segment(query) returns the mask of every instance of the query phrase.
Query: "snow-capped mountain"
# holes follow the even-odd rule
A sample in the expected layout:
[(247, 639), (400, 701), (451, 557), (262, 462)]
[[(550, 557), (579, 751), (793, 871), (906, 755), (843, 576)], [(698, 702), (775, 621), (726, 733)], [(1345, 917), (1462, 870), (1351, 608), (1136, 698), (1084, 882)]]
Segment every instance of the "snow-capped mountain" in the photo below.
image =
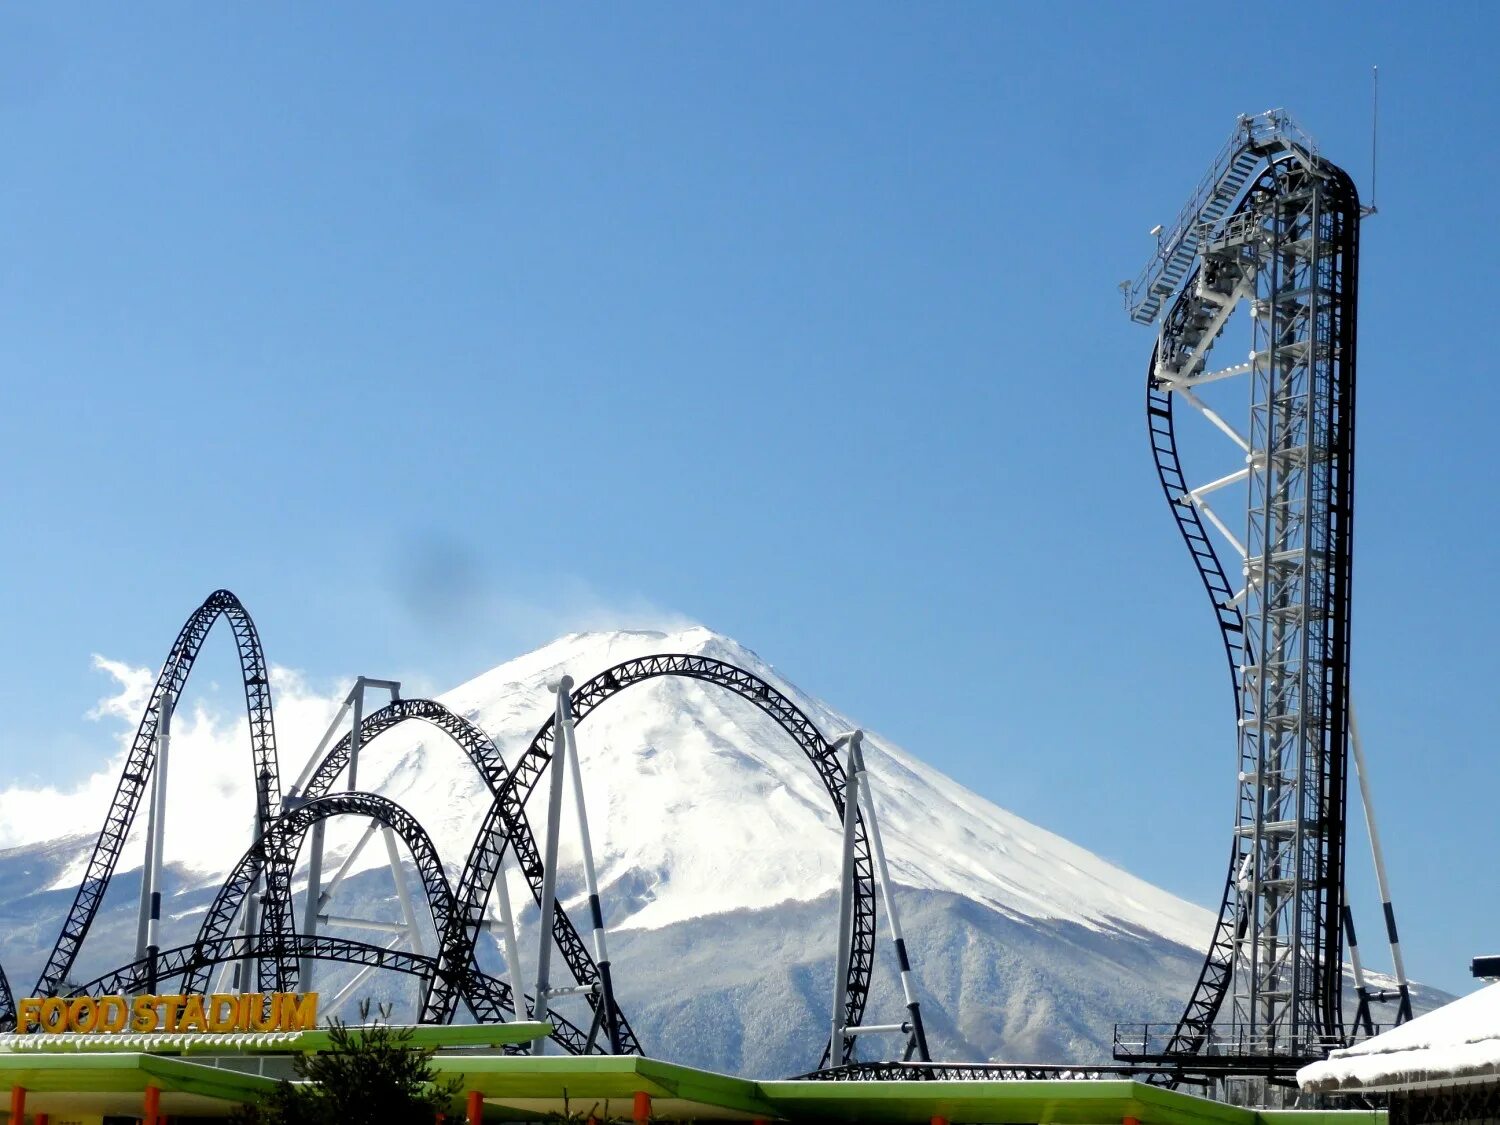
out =
[[(723, 689), (689, 680), (663, 679), (634, 686), (598, 707), (577, 728), (585, 792), (620, 1001), (650, 1054), (725, 1070), (773, 1076), (811, 1068), (827, 1031), (832, 985), (839, 830), (827, 793), (800, 749), (767, 715)], [(1175, 1019), (1199, 968), (1211, 914), (994, 805), (868, 731), (865, 752), (934, 1049), (941, 1057), (1079, 1061), (1107, 1057), (1113, 1021)], [(580, 683), (611, 665), (644, 655), (689, 652), (733, 663), (778, 685), (829, 737), (858, 725), (787, 682), (750, 650), (705, 628), (576, 634), (506, 663), (442, 695), (440, 701), (486, 730), (512, 763), (552, 709), (551, 685), (566, 673)], [(248, 838), (250, 795), (243, 726), (199, 710), (175, 730), (169, 825), (198, 824), (199, 831), (169, 829), (166, 848), (177, 884), (166, 941), (190, 941), (201, 911)], [(360, 753), (359, 784), (406, 807), (427, 828), (455, 881), (491, 797), (463, 754), (430, 725), (410, 722), (380, 735)], [(68, 905), (92, 838), (77, 836), (0, 851), (0, 907), (8, 921), (0, 956), (18, 990), (33, 980)], [(140, 862), (127, 855), (74, 975), (79, 979), (130, 959)], [(282, 675), (277, 715), (285, 785), (295, 776), (334, 710)], [(371, 846), (354, 862), (333, 913), (399, 918), (383, 849)], [(564, 816), (560, 887), (582, 930), (582, 876), (576, 823)], [(892, 956), (882, 936), (869, 1016), (886, 1023), (902, 1015)], [(174, 781), (182, 760), (219, 762), (209, 780)], [(328, 833), (334, 853), (348, 850), (362, 826), (345, 823)], [(522, 975), (536, 955), (534, 925), (523, 933)], [(530, 902), (518, 872), (509, 874), (513, 902)], [(398, 982), (365, 986), (398, 1000), (407, 994)], [(491, 941), (481, 961), (499, 972), (499, 948)], [(350, 974), (329, 972), (321, 987), (328, 994)], [(215, 814), (205, 833), (205, 785)]]

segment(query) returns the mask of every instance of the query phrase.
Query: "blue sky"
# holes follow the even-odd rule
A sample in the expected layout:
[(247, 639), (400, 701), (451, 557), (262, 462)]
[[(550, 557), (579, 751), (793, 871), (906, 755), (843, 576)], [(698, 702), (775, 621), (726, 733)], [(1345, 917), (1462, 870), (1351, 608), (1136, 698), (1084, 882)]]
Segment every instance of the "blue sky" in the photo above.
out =
[[(1369, 66), (1382, 68), (1380, 214), (1366, 225), (1361, 288), (1355, 679), (1412, 972), (1463, 989), (1469, 955), (1500, 949), (1500, 910), (1484, 887), (1494, 843), (1494, 429), (1500, 398), (1486, 337), (1495, 260), (1499, 17), (1486, 5), (1303, 7), (1297, 31), (1280, 31), (1243, 10), (1153, 5), (207, 6), (50, 5), (0, 11), (0, 356), (0, 637), (0, 757), (12, 780), (79, 779), (113, 752), (113, 734), (84, 716), (111, 687), (89, 655), (155, 665), (187, 611), (218, 585), (242, 594), (275, 659), (328, 684), (361, 671), (443, 688), (570, 628), (691, 619), (738, 637), (803, 685), (1002, 804), (1205, 904), (1222, 886), (1235, 769), (1231, 699), (1216, 631), (1155, 483), (1145, 441), (1141, 391), (1152, 335), (1123, 317), (1115, 284), (1134, 273), (1240, 114), (1285, 104), (1369, 193)], [(1357, 883), (1367, 935), (1378, 932), (1369, 887)]]

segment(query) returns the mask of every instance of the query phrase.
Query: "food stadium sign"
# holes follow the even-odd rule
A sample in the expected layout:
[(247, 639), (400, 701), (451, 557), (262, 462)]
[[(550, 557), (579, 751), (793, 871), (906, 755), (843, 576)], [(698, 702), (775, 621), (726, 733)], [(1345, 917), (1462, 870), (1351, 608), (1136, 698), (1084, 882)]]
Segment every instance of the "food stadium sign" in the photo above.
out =
[(17, 1032), (51, 1034), (134, 1034), (158, 1032), (236, 1032), (251, 1033), (304, 1031), (316, 1028), (318, 992), (299, 993), (236, 993), (35, 997), (21, 999), (17, 1006)]

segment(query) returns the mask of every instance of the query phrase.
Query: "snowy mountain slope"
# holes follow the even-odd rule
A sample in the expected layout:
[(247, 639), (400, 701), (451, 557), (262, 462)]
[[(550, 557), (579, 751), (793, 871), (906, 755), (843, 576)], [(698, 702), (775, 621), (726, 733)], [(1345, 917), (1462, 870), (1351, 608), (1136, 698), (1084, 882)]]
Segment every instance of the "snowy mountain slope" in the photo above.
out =
[[(765, 714), (721, 688), (681, 679), (632, 686), (579, 724), (579, 745), (601, 882), (638, 886), (627, 902), (610, 901), (614, 928), (653, 928), (712, 913), (812, 899), (833, 889), (839, 843), (831, 803), (802, 751)], [(1204, 941), (1213, 921), (1205, 912), (992, 804), (871, 733), (865, 746), (895, 879), (906, 886), (961, 895), (1018, 918), (1065, 920), (1096, 928), (1139, 930), (1189, 946)], [(668, 633), (576, 634), (486, 673), (440, 698), (490, 733), (511, 761), (551, 709), (547, 686), (566, 672), (579, 682), (623, 660), (656, 653), (693, 653), (736, 664), (778, 685), (831, 737), (856, 724), (785, 682), (751, 651), (704, 628)], [(459, 854), (472, 840), (473, 809), (484, 802), (478, 779), (436, 764), (442, 759), (441, 739), (419, 729), (393, 731), (372, 744), (360, 766), (362, 779), (417, 812), (446, 855)]]
[[(577, 731), (593, 838), (621, 1000), (648, 1050), (661, 1056), (744, 1073), (783, 1074), (811, 1067), (830, 1003), (838, 833), (830, 800), (797, 745), (759, 709), (713, 685), (660, 679), (631, 687), (587, 716)], [(1001, 809), (871, 733), (865, 750), (936, 1051), (953, 1058), (1098, 1059), (1107, 1055), (1113, 1021), (1174, 1019), (1195, 978), (1213, 919), (1210, 914)], [(749, 650), (707, 629), (573, 634), (485, 673), (440, 697), (488, 732), (512, 763), (553, 707), (549, 686), (567, 673), (580, 683), (613, 664), (652, 653), (694, 653), (739, 665), (777, 684), (829, 737), (856, 724), (785, 681)], [(250, 797), (243, 722), (200, 705), (175, 730), (167, 852), (175, 884), (167, 903), (166, 944), (189, 941), (219, 881), (248, 841)], [(433, 727), (413, 722), (380, 735), (361, 751), (359, 785), (401, 803), (424, 824), (455, 880), (490, 798), (463, 754)], [(73, 836), (0, 850), (0, 957), (19, 990), (33, 981), (69, 903), (93, 838)], [(73, 976), (79, 980), (129, 959), (133, 947), (140, 845), (132, 844)], [(276, 705), (284, 784), (294, 779), (337, 705), (281, 671)], [(379, 847), (368, 849), (339, 895), (335, 913), (400, 917)], [(565, 815), (560, 888), (581, 923), (582, 887), (576, 828)], [(896, 1019), (899, 997), (883, 929), (870, 1015)], [(361, 826), (337, 822), (329, 834), (331, 871)], [(373, 977), (367, 991), (410, 1003), (410, 987)], [(524, 915), (523, 968), (535, 958), (534, 908)], [(94, 826), (99, 820), (79, 797), (71, 823)], [(330, 993), (351, 974), (333, 969), (319, 984)], [(498, 948), (489, 941), (480, 960), (499, 972)], [(510, 873), (512, 899), (529, 902), (518, 873)], [(21, 803), (14, 791), (0, 795), (0, 810)]]

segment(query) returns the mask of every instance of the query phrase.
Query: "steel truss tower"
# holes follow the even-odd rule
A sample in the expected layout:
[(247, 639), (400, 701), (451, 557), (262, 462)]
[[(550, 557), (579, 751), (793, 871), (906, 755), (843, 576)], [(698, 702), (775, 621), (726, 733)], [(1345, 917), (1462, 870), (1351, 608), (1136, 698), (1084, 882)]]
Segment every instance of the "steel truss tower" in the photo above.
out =
[[(1117, 1058), (1164, 1063), (1200, 1054), (1271, 1064), (1319, 1057), (1345, 1039), (1342, 1005), (1345, 833), (1350, 725), (1348, 706), (1359, 199), (1348, 174), (1322, 158), (1285, 114), (1275, 110), (1242, 121), (1138, 281), (1123, 286), (1133, 320), (1162, 324), (1148, 377), (1148, 420), (1161, 484), (1212, 601), (1228, 654), (1238, 713), (1238, 783), (1228, 878), (1212, 946), (1187, 1008), (1164, 1046), (1117, 1039)], [(1235, 446), (1239, 469), (1190, 488), (1178, 458), (1174, 408), (1179, 400), (1199, 412)], [(1207, 360), (1237, 310), (1249, 306), (1249, 359), (1214, 371)], [(1249, 383), (1248, 424), (1243, 431), (1202, 398), (1203, 387), (1233, 379)], [(1245, 497), (1246, 519), (1237, 529), (1211, 507), (1225, 488)], [(1209, 525), (1239, 558), (1239, 568), (1222, 566)]]

